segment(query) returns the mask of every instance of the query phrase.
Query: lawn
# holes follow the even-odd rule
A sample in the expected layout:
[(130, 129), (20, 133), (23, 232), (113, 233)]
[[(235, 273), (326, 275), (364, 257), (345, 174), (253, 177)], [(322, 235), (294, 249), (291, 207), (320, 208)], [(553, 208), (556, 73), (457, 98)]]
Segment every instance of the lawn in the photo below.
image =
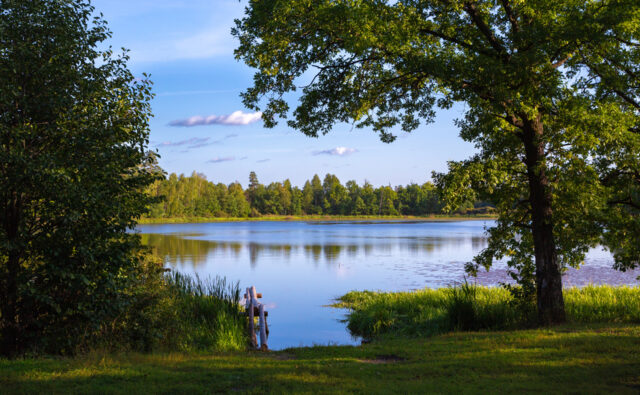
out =
[(576, 324), (546, 329), (494, 332), (456, 332), (425, 338), (383, 337), (370, 344), (357, 347), (343, 346), (296, 348), (275, 352), (244, 352), (205, 354), (101, 354), (96, 352), (76, 358), (43, 358), (12, 361), (0, 360), (0, 392), (7, 394), (22, 393), (210, 393), (223, 392), (258, 393), (459, 393), (516, 392), (573, 393), (638, 393), (640, 389), (640, 324)]

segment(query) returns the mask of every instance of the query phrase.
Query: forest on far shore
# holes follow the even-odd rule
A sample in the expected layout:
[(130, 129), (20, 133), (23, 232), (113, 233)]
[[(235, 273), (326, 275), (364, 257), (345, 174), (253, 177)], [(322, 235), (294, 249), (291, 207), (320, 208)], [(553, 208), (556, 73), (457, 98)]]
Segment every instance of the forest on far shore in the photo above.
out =
[[(267, 185), (261, 184), (255, 172), (250, 173), (248, 186), (245, 190), (239, 182), (228, 184), (211, 182), (202, 174), (194, 171), (191, 176), (171, 174), (163, 180), (155, 182), (150, 188), (151, 195), (164, 197), (162, 201), (153, 205), (147, 216), (153, 218), (208, 217), (257, 217), (265, 215), (290, 215), (295, 216), (310, 215), (373, 216), (421, 216), (443, 214), (443, 205), (436, 187), (430, 182), (419, 184), (414, 183), (404, 186), (385, 186), (375, 187), (366, 180), (362, 186), (352, 180), (343, 185), (334, 174), (326, 174), (322, 181), (317, 174), (305, 182), (302, 188), (292, 185), (288, 179), (281, 182), (273, 182)], [(493, 208), (490, 203), (468, 201), (459, 209), (458, 214), (483, 214), (492, 212)]]

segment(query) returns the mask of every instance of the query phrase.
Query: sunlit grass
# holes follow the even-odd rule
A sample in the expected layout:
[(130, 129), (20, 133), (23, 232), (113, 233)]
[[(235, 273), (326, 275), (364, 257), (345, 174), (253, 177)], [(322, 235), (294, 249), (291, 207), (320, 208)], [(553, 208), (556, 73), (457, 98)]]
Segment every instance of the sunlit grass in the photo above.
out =
[[(434, 393), (485, 392), (598, 393), (637, 393), (640, 385), (640, 326), (625, 324), (589, 324), (504, 332), (456, 332), (432, 337), (388, 338), (363, 346), (297, 348), (267, 353), (252, 352), (147, 354), (129, 353), (101, 355), (94, 353), (74, 358), (28, 359), (13, 361), (0, 360), (0, 393), (207, 393), (218, 392), (263, 393)], [(385, 355), (399, 357), (397, 362), (384, 362)]]
[[(387, 334), (409, 336), (438, 334), (454, 330), (513, 329), (531, 327), (535, 322), (535, 308), (517, 303), (506, 289), (499, 287), (463, 286), (454, 288), (426, 289), (407, 292), (389, 292), (353, 291), (340, 298), (336, 306), (351, 309), (347, 320), (349, 330), (354, 334), (368, 338)], [(579, 288), (567, 288), (564, 292), (568, 322), (579, 323), (609, 322), (630, 323), (640, 323), (640, 287), (618, 287), (602, 285)]]

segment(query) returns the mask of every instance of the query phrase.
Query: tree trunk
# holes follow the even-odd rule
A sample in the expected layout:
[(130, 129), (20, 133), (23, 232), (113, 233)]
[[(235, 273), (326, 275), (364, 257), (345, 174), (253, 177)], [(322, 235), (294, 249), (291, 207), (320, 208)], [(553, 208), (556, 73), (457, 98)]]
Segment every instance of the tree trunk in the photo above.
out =
[(5, 213), (4, 229), (6, 233), (9, 249), (7, 256), (7, 261), (6, 274), (2, 282), (2, 292), (0, 306), (1, 333), (0, 354), (7, 357), (15, 357), (19, 351), (20, 347), (19, 341), (18, 316), (18, 281), (20, 266), (20, 254), (17, 245), (20, 210), (20, 205), (16, 196), (13, 200), (7, 207)]
[(7, 275), (5, 280), (4, 289), (6, 293), (3, 298), (1, 310), (3, 324), (2, 329), (2, 341), (0, 345), (0, 355), (8, 357), (14, 357), (17, 355), (19, 346), (18, 337), (19, 333), (17, 325), (17, 301), (18, 303), (17, 281), (19, 266), (19, 256), (15, 253), (11, 253), (8, 258), (7, 267)]
[(544, 126), (539, 117), (533, 121), (524, 121), (523, 135), (529, 184), (530, 200), (532, 211), (532, 230), (535, 258), (538, 320), (540, 325), (548, 325), (561, 323), (566, 321), (562, 288), (562, 276), (558, 262), (553, 229), (553, 216), (551, 192), (545, 166), (543, 162), (545, 154), (542, 138)]

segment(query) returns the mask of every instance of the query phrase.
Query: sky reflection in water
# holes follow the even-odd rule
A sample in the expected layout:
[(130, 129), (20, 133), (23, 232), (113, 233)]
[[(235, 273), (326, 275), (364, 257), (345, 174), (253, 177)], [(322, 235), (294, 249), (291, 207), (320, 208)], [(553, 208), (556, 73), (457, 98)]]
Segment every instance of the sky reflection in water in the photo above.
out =
[[(168, 266), (185, 273), (206, 275), (223, 275), (245, 287), (253, 284), (262, 292), (270, 314), (270, 347), (276, 349), (292, 346), (319, 344), (354, 344), (357, 340), (351, 338), (339, 320), (345, 315), (343, 311), (322, 307), (349, 290), (404, 290), (428, 287), (442, 287), (464, 281), (464, 264), (487, 245), (484, 227), (492, 225), (493, 221), (465, 221), (461, 222), (415, 222), (409, 223), (387, 222), (364, 223), (360, 222), (320, 223), (290, 222), (253, 222), (143, 225), (138, 228), (144, 243), (152, 246), (165, 260)], [(566, 285), (582, 285), (590, 283), (637, 284), (636, 278), (640, 272), (619, 273), (611, 269), (612, 258), (606, 250), (594, 249), (588, 255), (584, 267), (579, 270), (569, 269), (563, 278)], [(486, 285), (495, 285), (509, 280), (504, 263), (498, 262), (490, 272), (481, 272), (475, 282)]]

